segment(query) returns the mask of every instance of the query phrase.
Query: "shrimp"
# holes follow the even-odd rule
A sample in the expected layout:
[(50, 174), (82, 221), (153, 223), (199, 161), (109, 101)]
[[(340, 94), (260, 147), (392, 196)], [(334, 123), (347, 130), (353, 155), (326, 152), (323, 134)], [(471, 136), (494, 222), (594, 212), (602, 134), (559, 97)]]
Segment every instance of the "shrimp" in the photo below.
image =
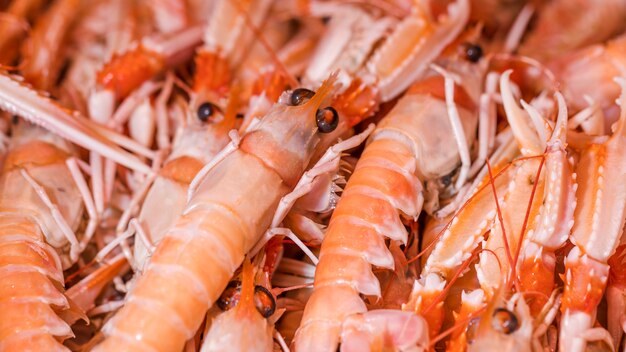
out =
[[(378, 280), (371, 272), (370, 265), (390, 269), (394, 269), (394, 260), (383, 240), (383, 236), (403, 243), (407, 242), (407, 234), (399, 215), (415, 220), (420, 213), (423, 203), (422, 184), (424, 180), (440, 178), (448, 174), (456, 167), (460, 157), (459, 150), (440, 146), (452, 133), (453, 125), (447, 117), (447, 104), (425, 89), (444, 86), (440, 77), (432, 77), (416, 85), (397, 104), (379, 124), (347, 184), (332, 216), (320, 251), (320, 262), (316, 271), (314, 292), (307, 304), (302, 322), (294, 341), (297, 350), (306, 351), (319, 350), (334, 351), (339, 343), (342, 324), (348, 316), (368, 311), (359, 294), (380, 296), (381, 292)], [(465, 104), (458, 109), (458, 118), (465, 135), (471, 135), (476, 126), (476, 115), (472, 113), (474, 108), (460, 87), (456, 87), (459, 100), (465, 99)], [(339, 307), (332, 305), (333, 300), (343, 302)]]
[(559, 349), (570, 351), (584, 351), (587, 340), (602, 339), (612, 342), (610, 335), (603, 329), (592, 329), (596, 310), (606, 287), (609, 271), (608, 260), (619, 245), (620, 233), (624, 226), (626, 218), (626, 156), (623, 152), (626, 147), (626, 81), (622, 78), (615, 79), (623, 90), (620, 99), (622, 111), (613, 134), (607, 141), (601, 144), (592, 144), (587, 150), (583, 151), (576, 169), (579, 187), (576, 193), (578, 205), (574, 214), (574, 225), (570, 239), (575, 245), (566, 258), (565, 286), (561, 308), (563, 314), (561, 323)]
[[(0, 101), (3, 108), (54, 131), (63, 137), (89, 150), (96, 150), (126, 166), (151, 174), (150, 169), (135, 157), (117, 150), (113, 152), (109, 139), (122, 144), (126, 147), (144, 156), (154, 158), (151, 152), (124, 137), (95, 125), (84, 119), (80, 114), (68, 110), (19, 81), (25, 80), (38, 89), (44, 89), (56, 81), (60, 64), (56, 59), (61, 56), (60, 49), (69, 28), (69, 21), (59, 21), (52, 26), (50, 30), (45, 24), (50, 21), (54, 22), (56, 16), (67, 17), (71, 20), (75, 14), (77, 5), (74, 0), (64, 0), (56, 3), (49, 10), (47, 18), (37, 30), (33, 39), (22, 53), (26, 64), (23, 70), (24, 77), (13, 77), (2, 73), (0, 86), (3, 92)], [(74, 127), (67, 129), (66, 124)], [(49, 58), (55, 56), (54, 60)], [(104, 135), (104, 138), (97, 135)]]
[[(282, 197), (287, 195), (297, 184), (321, 139), (320, 131), (328, 131), (326, 124), (337, 128), (336, 114), (323, 119), (325, 110), (318, 108), (331, 93), (335, 77), (331, 77), (311, 99), (296, 106), (287, 106), (288, 94), (284, 96), (253, 130), (246, 133), (239, 143), (233, 142), (224, 149), (197, 175), (193, 193), (182, 215), (157, 248), (148, 266), (130, 294), (125, 305), (103, 329), (107, 337), (95, 351), (119, 350), (119, 345), (134, 348), (150, 347), (156, 350), (168, 351), (181, 349), (187, 339), (191, 338), (203, 320), (204, 312), (213, 305), (247, 252), (258, 242), (270, 224)], [(253, 194), (255, 199), (242, 199)], [(319, 117), (319, 128), (315, 117), (316, 113)], [(331, 150), (332, 156), (340, 152)], [(205, 254), (214, 253), (214, 257)]]
[(70, 309), (70, 304), (59, 287), (63, 287), (63, 270), (77, 260), (78, 254), (84, 247), (85, 242), (76, 237), (75, 232), (81, 222), (84, 209), (82, 199), (89, 199), (86, 181), (81, 177), (72, 155), (74, 151), (70, 144), (40, 128), (19, 121), (14, 127), (10, 147), (0, 179), (0, 276), (2, 284), (0, 291), (0, 349), (17, 351), (30, 350), (67, 351), (58, 341), (74, 335), (71, 329), (55, 312)]

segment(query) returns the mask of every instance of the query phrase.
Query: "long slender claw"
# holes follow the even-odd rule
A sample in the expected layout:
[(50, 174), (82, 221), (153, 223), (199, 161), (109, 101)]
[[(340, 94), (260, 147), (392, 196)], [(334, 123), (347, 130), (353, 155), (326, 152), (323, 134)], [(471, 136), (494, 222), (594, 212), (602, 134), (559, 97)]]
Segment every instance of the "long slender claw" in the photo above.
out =
[[(120, 164), (137, 171), (148, 174), (154, 172), (145, 164), (132, 154), (122, 149), (108, 138), (87, 127), (83, 117), (78, 114), (66, 109), (5, 73), (0, 73), (0, 109), (22, 117), (55, 133), (82, 147), (96, 152)], [(128, 138), (108, 131), (109, 136), (116, 134), (115, 140), (124, 140)]]

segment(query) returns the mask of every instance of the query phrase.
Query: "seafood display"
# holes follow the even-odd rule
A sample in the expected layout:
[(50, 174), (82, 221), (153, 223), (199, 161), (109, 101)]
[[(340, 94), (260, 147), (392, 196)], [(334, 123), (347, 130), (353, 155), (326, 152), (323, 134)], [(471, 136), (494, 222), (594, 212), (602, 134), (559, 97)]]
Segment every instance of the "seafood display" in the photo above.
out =
[(186, 351), (413, 351), (626, 351), (626, 1), (555, 0), (8, 0), (0, 3), (0, 352), (27, 351)]

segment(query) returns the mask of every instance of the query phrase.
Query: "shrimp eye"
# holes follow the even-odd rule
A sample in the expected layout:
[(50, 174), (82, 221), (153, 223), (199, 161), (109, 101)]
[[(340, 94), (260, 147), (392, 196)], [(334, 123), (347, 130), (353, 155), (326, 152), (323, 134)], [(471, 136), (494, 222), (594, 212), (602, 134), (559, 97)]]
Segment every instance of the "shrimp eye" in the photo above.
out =
[(516, 331), (519, 327), (519, 322), (516, 316), (510, 311), (504, 308), (498, 308), (493, 312), (492, 326), (494, 329), (508, 335)]
[(221, 310), (226, 311), (231, 309), (235, 307), (240, 299), (241, 289), (241, 282), (237, 280), (234, 280), (229, 282), (229, 283), (216, 303)]
[(318, 109), (316, 113), (316, 119), (318, 130), (322, 133), (329, 133), (333, 131), (337, 128), (339, 121), (338, 112), (332, 107), (327, 107), (323, 109)]
[(465, 49), (465, 53), (466, 59), (470, 61), (471, 62), (476, 63), (482, 58), (483, 54), (483, 50), (482, 50), (481, 46), (480, 46), (476, 44), (466, 44)]
[(271, 292), (264, 287), (256, 284), (255, 289), (254, 299), (258, 312), (265, 318), (267, 318), (274, 314), (276, 307), (276, 302)]
[(197, 112), (197, 116), (199, 120), (203, 122), (207, 122), (215, 113), (219, 111), (219, 108), (212, 103), (208, 102), (204, 102), (198, 107)]
[(315, 95), (315, 92), (305, 88), (300, 88), (293, 90), (289, 102), (291, 106), (298, 106), (303, 104), (310, 99)]

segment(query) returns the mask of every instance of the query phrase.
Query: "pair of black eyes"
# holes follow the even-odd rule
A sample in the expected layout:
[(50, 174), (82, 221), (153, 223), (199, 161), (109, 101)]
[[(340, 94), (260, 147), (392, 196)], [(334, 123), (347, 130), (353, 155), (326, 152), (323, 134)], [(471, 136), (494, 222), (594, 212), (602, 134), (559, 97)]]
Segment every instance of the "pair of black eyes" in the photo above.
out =
[[(339, 119), (337, 111), (332, 107), (327, 107), (322, 109), (318, 109), (316, 113), (316, 121), (318, 129), (322, 133), (329, 133), (335, 130), (338, 125)], [(298, 88), (291, 93), (289, 104), (293, 106), (298, 106), (303, 104), (315, 95), (313, 91), (303, 88)], [(208, 102), (204, 102), (197, 108), (197, 116), (200, 121), (207, 122), (220, 110), (215, 104)]]
[[(268, 318), (274, 314), (276, 307), (276, 302), (271, 292), (263, 286), (256, 285), (254, 289), (254, 300), (257, 310), (264, 318)], [(241, 283), (238, 279), (230, 282), (216, 303), (221, 310), (226, 311), (235, 307), (239, 301), (241, 292)]]
[[(318, 109), (316, 113), (316, 122), (318, 129), (321, 133), (329, 133), (333, 131), (337, 128), (339, 121), (339, 117), (337, 112), (334, 108), (329, 106), (322, 109)], [(293, 91), (289, 99), (289, 105), (294, 106), (298, 106), (304, 104), (314, 96), (315, 92), (305, 88), (298, 88)]]

